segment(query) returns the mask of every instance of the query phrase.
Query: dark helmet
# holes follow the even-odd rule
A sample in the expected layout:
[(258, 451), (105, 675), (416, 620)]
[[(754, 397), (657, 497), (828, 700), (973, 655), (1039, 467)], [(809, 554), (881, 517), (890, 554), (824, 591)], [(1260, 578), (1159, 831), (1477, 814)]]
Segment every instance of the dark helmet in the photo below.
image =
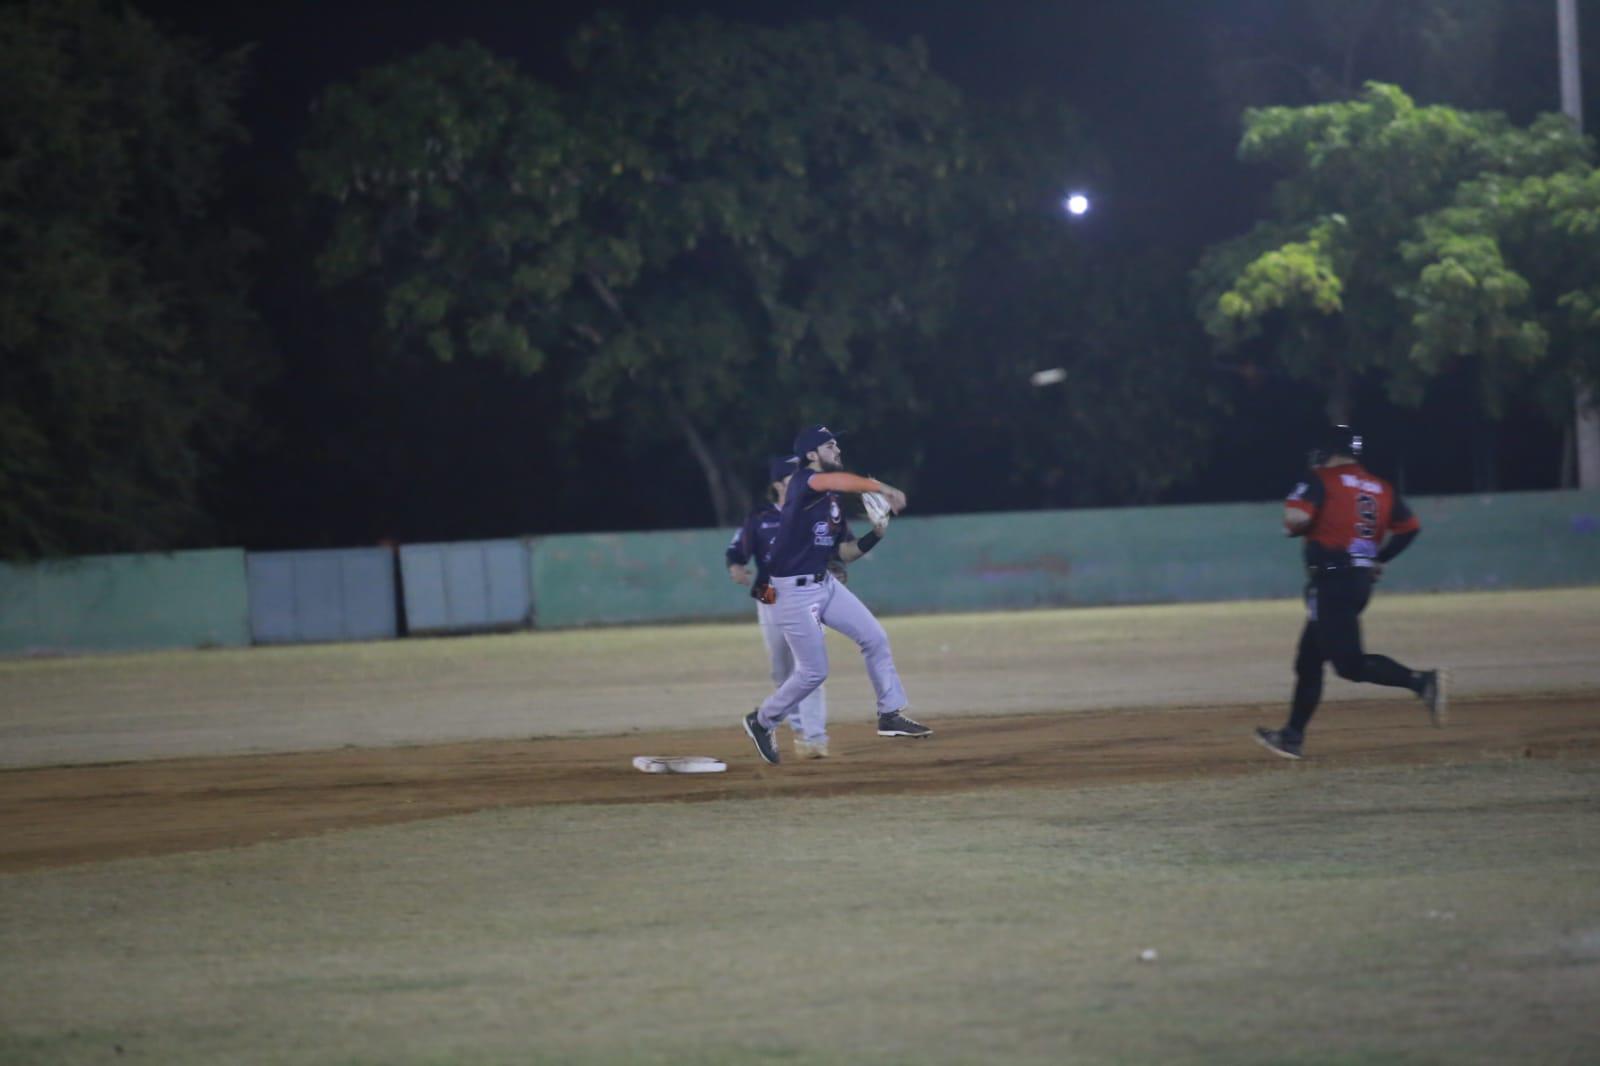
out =
[(1363, 437), (1348, 425), (1336, 425), (1325, 429), (1320, 433), (1308, 456), (1309, 466), (1319, 466), (1335, 455), (1343, 455), (1354, 459), (1360, 457), (1363, 446)]
[(768, 465), (769, 475), (768, 479), (769, 483), (775, 483), (783, 480), (793, 474), (799, 465), (799, 459), (793, 455), (779, 457), (770, 457)]

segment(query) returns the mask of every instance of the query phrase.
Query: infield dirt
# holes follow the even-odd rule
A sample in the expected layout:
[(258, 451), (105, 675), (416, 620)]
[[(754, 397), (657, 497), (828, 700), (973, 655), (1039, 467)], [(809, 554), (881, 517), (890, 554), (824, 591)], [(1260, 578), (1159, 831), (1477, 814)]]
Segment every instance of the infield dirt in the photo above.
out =
[[(832, 758), (765, 766), (736, 727), (604, 737), (506, 741), (16, 770), (0, 773), (0, 872), (145, 855), (246, 845), (365, 826), (410, 822), (503, 807), (948, 792), (999, 787), (1075, 787), (1297, 770), (1249, 742), (1252, 726), (1276, 722), (1280, 711), (1264, 707), (1217, 707), (939, 720), (937, 736), (923, 740), (885, 739), (860, 722), (836, 726)], [(1501, 758), (1600, 757), (1600, 717), (1589, 697), (1457, 703), (1448, 729), (1433, 729), (1415, 700), (1344, 705), (1321, 717), (1310, 755), (1342, 767), (1393, 764), (1424, 765)], [(636, 754), (705, 754), (728, 761), (728, 773), (706, 775), (645, 775), (629, 765)]]

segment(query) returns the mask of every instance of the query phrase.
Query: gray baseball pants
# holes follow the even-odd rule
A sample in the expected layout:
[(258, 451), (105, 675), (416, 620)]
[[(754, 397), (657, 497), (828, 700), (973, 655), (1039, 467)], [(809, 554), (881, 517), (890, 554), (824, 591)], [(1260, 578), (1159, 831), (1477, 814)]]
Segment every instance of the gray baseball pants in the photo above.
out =
[[(775, 686), (781, 686), (794, 671), (795, 661), (775, 614), (776, 604), (767, 604), (757, 601), (757, 610), (762, 636), (766, 646), (771, 667), (771, 680)], [(825, 688), (821, 685), (799, 702), (796, 711), (789, 720), (795, 734), (808, 743), (826, 743), (828, 739), (826, 727), (827, 715)]]
[(883, 627), (859, 599), (829, 574), (816, 583), (796, 577), (771, 577), (778, 601), (768, 607), (794, 658), (794, 669), (758, 710), (758, 720), (763, 727), (774, 728), (796, 712), (801, 701), (821, 686), (828, 675), (829, 663), (823, 627), (833, 628), (855, 641), (861, 650), (877, 699), (878, 714), (903, 710), (908, 704)]

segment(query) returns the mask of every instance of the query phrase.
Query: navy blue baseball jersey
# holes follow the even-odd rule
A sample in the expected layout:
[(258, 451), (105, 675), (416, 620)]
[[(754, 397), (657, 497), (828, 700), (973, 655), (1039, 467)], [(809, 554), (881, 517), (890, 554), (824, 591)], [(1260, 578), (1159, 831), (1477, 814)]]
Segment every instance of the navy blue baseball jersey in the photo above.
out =
[(772, 546), (780, 525), (780, 512), (775, 505), (765, 504), (752, 511), (741, 528), (735, 532), (725, 553), (728, 565), (747, 565), (753, 558), (758, 571), (752, 584), (751, 595), (756, 597), (761, 586), (767, 583), (768, 567)]
[(795, 473), (789, 483), (775, 538), (772, 545), (768, 566), (770, 575), (784, 577), (822, 573), (840, 545), (856, 539), (844, 518), (838, 494), (830, 491), (818, 492), (810, 487), (810, 479), (816, 472), (803, 467)]

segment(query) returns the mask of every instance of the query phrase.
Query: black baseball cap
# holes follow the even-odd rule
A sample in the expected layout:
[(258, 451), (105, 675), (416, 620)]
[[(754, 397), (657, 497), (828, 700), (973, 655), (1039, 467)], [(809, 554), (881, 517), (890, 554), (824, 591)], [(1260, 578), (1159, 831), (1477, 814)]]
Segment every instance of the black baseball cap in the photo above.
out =
[(790, 476), (800, 464), (797, 456), (791, 455), (780, 457), (774, 457), (769, 460), (769, 483), (779, 482)]
[(836, 433), (824, 425), (818, 424), (807, 428), (801, 431), (794, 440), (794, 451), (797, 459), (802, 459), (809, 452), (816, 450), (829, 441), (836, 439)]

